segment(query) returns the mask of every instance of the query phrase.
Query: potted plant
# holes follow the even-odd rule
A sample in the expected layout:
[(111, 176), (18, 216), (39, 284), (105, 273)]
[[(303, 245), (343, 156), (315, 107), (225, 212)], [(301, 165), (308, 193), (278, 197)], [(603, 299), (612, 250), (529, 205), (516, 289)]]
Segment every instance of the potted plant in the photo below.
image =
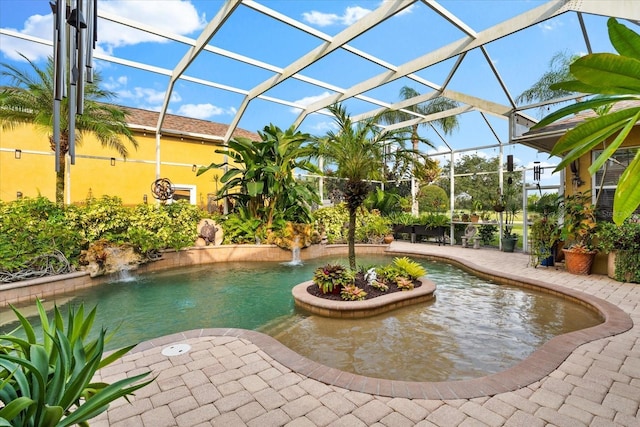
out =
[(616, 280), (636, 283), (640, 283), (640, 223), (633, 221), (630, 217), (620, 226), (610, 222), (604, 222), (599, 225), (596, 237), (598, 242), (599, 249), (608, 254), (608, 276)]
[(537, 219), (533, 223), (530, 230), (530, 251), (532, 258), (532, 263), (535, 268), (538, 265), (549, 266), (553, 266), (555, 263), (557, 247), (557, 243), (560, 237), (560, 230), (556, 216), (551, 216), (547, 215)]
[(470, 216), (470, 218), (471, 222), (475, 223), (479, 222), (480, 216), (483, 210), (483, 205), (481, 201), (480, 200), (476, 200), (473, 204), (473, 209), (474, 209)]
[(515, 187), (511, 184), (508, 184), (505, 188), (502, 199), (504, 206), (504, 220), (503, 235), (501, 241), (503, 252), (514, 252), (518, 238), (517, 234), (513, 232), (515, 218), (520, 211), (520, 204), (517, 196)]
[(534, 267), (538, 265), (549, 266), (553, 266), (557, 260), (561, 247), (561, 235), (558, 220), (558, 214), (560, 203), (563, 199), (554, 193), (545, 193), (528, 205), (528, 210), (541, 216), (535, 219), (530, 230), (530, 252), (532, 256)]
[(597, 252), (593, 245), (593, 239), (596, 233), (597, 226), (595, 215), (595, 208), (591, 201), (590, 196), (586, 193), (579, 192), (565, 197), (561, 207), (563, 212), (564, 222), (561, 230), (561, 234), (563, 238), (568, 244), (567, 248), (562, 249), (565, 256), (565, 263), (567, 271), (574, 274), (590, 274), (593, 261)]
[(498, 213), (502, 212), (505, 210), (504, 199), (500, 189), (499, 187), (497, 190), (497, 195), (496, 199), (492, 202), (493, 210)]

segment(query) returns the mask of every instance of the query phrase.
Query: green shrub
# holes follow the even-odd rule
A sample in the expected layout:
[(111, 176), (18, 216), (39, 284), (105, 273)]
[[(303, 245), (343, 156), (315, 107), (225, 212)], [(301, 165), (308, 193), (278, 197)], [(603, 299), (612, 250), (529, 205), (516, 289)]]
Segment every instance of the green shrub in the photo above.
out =
[(444, 189), (436, 185), (424, 185), (420, 187), (417, 197), (420, 212), (442, 212), (447, 210), (449, 206), (449, 198)]
[[(197, 225), (200, 219), (208, 215), (197, 207), (182, 200), (169, 205), (139, 205), (133, 208), (123, 206), (119, 198), (106, 196), (98, 199), (88, 198), (84, 204), (61, 207), (43, 197), (22, 199), (6, 203), (0, 202), (0, 280), (7, 282), (50, 274), (68, 273), (70, 266), (78, 265), (81, 252), (95, 242), (102, 240), (119, 245), (130, 243), (140, 253), (148, 256), (166, 248), (179, 249), (193, 245), (197, 237)], [(64, 272), (56, 264), (68, 266)]]
[(64, 258), (73, 262), (79, 256), (83, 239), (80, 231), (67, 221), (64, 209), (43, 197), (25, 198), (6, 203), (0, 201), (0, 272), (14, 272), (29, 268), (39, 268), (38, 259), (46, 261), (48, 255), (62, 254)]
[(346, 205), (347, 204), (341, 203), (332, 207), (320, 208), (313, 213), (320, 233), (324, 232), (328, 243), (331, 244), (346, 243), (347, 239), (347, 228), (349, 217)]

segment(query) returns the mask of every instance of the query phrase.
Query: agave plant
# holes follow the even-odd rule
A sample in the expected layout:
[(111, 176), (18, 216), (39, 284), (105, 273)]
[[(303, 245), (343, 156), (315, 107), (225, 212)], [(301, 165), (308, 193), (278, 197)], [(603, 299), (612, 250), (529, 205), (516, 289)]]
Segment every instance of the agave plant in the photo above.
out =
[(91, 382), (96, 371), (122, 357), (132, 346), (118, 350), (103, 358), (104, 345), (114, 334), (108, 335), (103, 328), (95, 339), (89, 339), (97, 308), (92, 309), (86, 317), (83, 305), (69, 311), (66, 326), (60, 311), (55, 306), (52, 321), (48, 320), (45, 310), (38, 299), (37, 306), (43, 330), (42, 342), (38, 342), (33, 325), (15, 307), (11, 307), (19, 320), (27, 339), (18, 338), (14, 333), (0, 336), (0, 426), (27, 426), (32, 427), (49, 426), (62, 427), (76, 425), (89, 426), (87, 421), (106, 410), (112, 401), (132, 394), (153, 380), (140, 381), (149, 374), (144, 373), (109, 384), (101, 382)]

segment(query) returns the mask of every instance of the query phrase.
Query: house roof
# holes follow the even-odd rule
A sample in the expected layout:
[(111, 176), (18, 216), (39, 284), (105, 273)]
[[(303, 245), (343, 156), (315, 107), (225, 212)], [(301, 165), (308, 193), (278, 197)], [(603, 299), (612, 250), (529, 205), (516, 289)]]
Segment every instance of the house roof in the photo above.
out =
[[(188, 138), (222, 143), (229, 126), (225, 124), (175, 115), (171, 114), (166, 114), (161, 130), (161, 134), (179, 136), (184, 138)], [(117, 106), (126, 112), (128, 125), (134, 130), (142, 131), (155, 132), (160, 112), (122, 106)], [(233, 133), (233, 137), (245, 137), (253, 140), (260, 139), (257, 133), (248, 131), (240, 128), (236, 128)]]
[[(566, 132), (591, 118), (596, 117), (596, 113), (592, 110), (586, 110), (567, 118), (550, 124), (542, 128), (528, 131), (519, 137), (513, 138), (513, 141), (530, 147), (542, 152), (550, 153), (559, 138), (563, 136)], [(611, 111), (615, 111), (632, 107), (636, 107), (640, 106), (640, 100), (635, 101), (621, 101), (613, 105)], [(638, 126), (640, 122), (635, 125)]]

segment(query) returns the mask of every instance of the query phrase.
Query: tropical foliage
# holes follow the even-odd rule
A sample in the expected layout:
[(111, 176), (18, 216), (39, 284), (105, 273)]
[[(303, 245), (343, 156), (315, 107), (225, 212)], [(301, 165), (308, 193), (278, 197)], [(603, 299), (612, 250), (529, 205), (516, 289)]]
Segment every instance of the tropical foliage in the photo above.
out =
[[(574, 61), (569, 68), (574, 79), (552, 85), (552, 89), (562, 89), (587, 94), (598, 95), (590, 99), (561, 109), (545, 117), (535, 128), (543, 127), (559, 119), (584, 110), (593, 109), (619, 104), (620, 108), (612, 108), (609, 112), (584, 122), (568, 132), (558, 141), (550, 154), (564, 157), (555, 170), (561, 171), (570, 164), (612, 137), (612, 141), (606, 144), (602, 154), (589, 166), (589, 171), (592, 175), (596, 173), (626, 139), (632, 129), (640, 119), (640, 35), (618, 22), (612, 17), (608, 21), (609, 38), (618, 54), (608, 53), (589, 54)], [(616, 224), (620, 224), (640, 206), (640, 150), (619, 179), (613, 202), (613, 219)], [(623, 101), (636, 101), (628, 107), (623, 107)]]
[(269, 230), (276, 219), (282, 219), (295, 222), (310, 222), (310, 205), (320, 202), (316, 189), (310, 188), (307, 182), (295, 180), (295, 174), (298, 170), (314, 173), (322, 172), (308, 158), (313, 154), (308, 143), (311, 139), (309, 135), (295, 130), (293, 126), (284, 131), (272, 124), (258, 132), (262, 140), (254, 141), (244, 137), (238, 137), (230, 140), (226, 149), (215, 150), (218, 153), (227, 156), (228, 160), (222, 163), (213, 163), (198, 170), (199, 175), (211, 169), (227, 168), (220, 180), (223, 184), (218, 193), (218, 198), (228, 197), (236, 201), (236, 207), (247, 212), (247, 217), (260, 219)]
[(26, 338), (20, 338), (15, 334), (0, 335), (0, 422), (2, 426), (26, 427), (88, 425), (87, 421), (105, 411), (111, 402), (121, 397), (131, 395), (137, 390), (149, 384), (152, 380), (142, 381), (149, 373), (143, 373), (120, 380), (112, 384), (93, 382), (93, 377), (98, 370), (116, 361), (134, 346), (122, 348), (103, 358), (104, 345), (111, 338), (103, 328), (96, 338), (91, 338), (93, 325), (96, 315), (96, 307), (85, 316), (84, 306), (70, 310), (66, 323), (56, 306), (51, 320), (47, 319), (46, 311), (38, 299), (37, 306), (43, 331), (41, 341), (37, 338), (35, 328), (18, 309), (12, 307)]
[[(0, 128), (5, 129), (12, 129), (21, 124), (32, 124), (48, 133), (51, 150), (55, 151), (55, 145), (53, 141), (54, 88), (54, 68), (53, 59), (49, 58), (47, 66), (44, 70), (24, 56), (31, 68), (31, 73), (9, 64), (3, 63), (0, 76), (8, 78), (12, 82), (12, 86), (3, 87), (0, 93)], [(78, 144), (82, 143), (85, 136), (93, 135), (103, 147), (115, 150), (125, 159), (128, 155), (127, 141), (135, 148), (139, 147), (127, 125), (125, 111), (119, 107), (103, 103), (115, 97), (114, 93), (100, 88), (100, 74), (96, 72), (92, 83), (86, 83), (85, 88), (84, 114), (75, 116), (75, 139)], [(69, 150), (69, 111), (68, 98), (64, 98), (61, 103), (60, 122), (60, 148), (59, 169), (56, 174), (56, 203), (62, 204), (64, 195), (65, 157)]]

